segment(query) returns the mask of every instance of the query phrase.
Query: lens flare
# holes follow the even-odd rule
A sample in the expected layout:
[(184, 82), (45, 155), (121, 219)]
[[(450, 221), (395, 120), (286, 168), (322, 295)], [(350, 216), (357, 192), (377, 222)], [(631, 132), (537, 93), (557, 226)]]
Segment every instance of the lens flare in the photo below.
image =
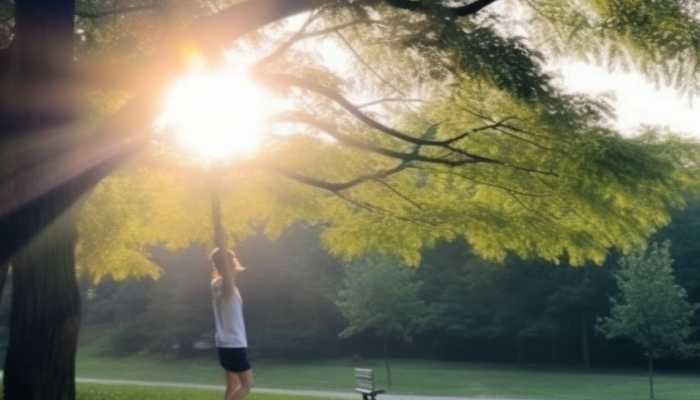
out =
[(165, 96), (163, 111), (156, 125), (167, 133), (174, 135), (175, 142), (183, 149), (197, 158), (208, 161), (218, 161), (249, 156), (256, 152), (264, 138), (268, 120), (276, 110), (276, 100), (274, 96), (254, 82), (246, 69), (238, 69), (228, 66), (216, 71), (198, 68), (176, 81)]

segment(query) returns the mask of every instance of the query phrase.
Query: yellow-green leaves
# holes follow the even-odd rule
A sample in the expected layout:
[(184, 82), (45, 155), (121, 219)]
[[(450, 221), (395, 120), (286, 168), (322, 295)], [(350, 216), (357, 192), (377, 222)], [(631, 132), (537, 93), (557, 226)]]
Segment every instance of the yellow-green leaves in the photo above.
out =
[[(295, 109), (278, 119), (294, 123), (294, 132), (272, 139), (255, 159), (208, 172), (185, 168), (166, 158), (149, 156), (102, 183), (87, 201), (80, 222), (82, 261), (94, 276), (157, 275), (157, 267), (148, 260), (148, 246), (163, 244), (176, 248), (210, 241), (209, 204), (212, 174), (222, 195), (225, 226), (234, 242), (261, 228), (274, 238), (297, 220), (322, 227), (323, 242), (334, 255), (348, 260), (374, 252), (397, 257), (409, 264), (417, 265), (424, 249), (442, 240), (464, 239), (483, 257), (500, 261), (510, 254), (578, 265), (590, 261), (601, 264), (612, 247), (627, 251), (643, 243), (651, 233), (669, 221), (669, 209), (682, 206), (685, 191), (697, 189), (697, 145), (665, 136), (622, 137), (610, 127), (611, 107), (605, 101), (561, 93), (541, 67), (547, 44), (535, 46), (499, 28), (499, 20), (445, 18), (430, 11), (419, 15), (362, 2), (356, 6), (372, 15), (371, 21), (341, 31), (346, 39), (338, 45), (353, 46), (355, 68), (340, 72), (323, 63), (320, 52), (298, 48), (269, 70), (288, 79), (281, 94), (288, 96)], [(662, 53), (679, 55), (679, 66), (687, 54), (673, 43), (687, 43), (698, 22), (689, 17), (683, 1), (644, 2), (625, 0), (560, 2), (543, 0), (530, 2), (541, 7), (542, 17), (558, 35), (572, 41), (603, 37), (603, 42), (623, 46), (631, 52), (644, 50), (645, 38)], [(349, 23), (360, 15), (338, 2), (319, 29)], [(399, 173), (367, 179), (361, 184), (333, 192), (329, 187), (393, 168), (399, 163), (403, 168)], [(362, 107), (361, 101), (411, 97), (420, 92), (419, 100)], [(450, 146), (416, 145), (416, 141), (445, 141), (459, 136)], [(307, 184), (326, 181), (326, 190)], [(672, 21), (684, 22), (678, 27), (669, 26)]]

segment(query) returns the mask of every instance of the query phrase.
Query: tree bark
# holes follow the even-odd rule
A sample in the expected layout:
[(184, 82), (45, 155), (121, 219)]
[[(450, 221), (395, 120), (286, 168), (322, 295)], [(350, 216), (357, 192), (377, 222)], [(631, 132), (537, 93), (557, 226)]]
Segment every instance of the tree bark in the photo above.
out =
[[(80, 296), (75, 274), (74, 252), (76, 241), (75, 222), (68, 206), (52, 215), (58, 204), (63, 204), (75, 190), (72, 184), (31, 197), (47, 178), (55, 179), (61, 170), (47, 171), (36, 167), (71, 149), (77, 141), (73, 128), (76, 112), (76, 92), (69, 79), (73, 71), (74, 0), (16, 0), (16, 34), (11, 49), (11, 65), (5, 83), (9, 89), (2, 97), (3, 149), (3, 199), (32, 198), (32, 202), (18, 213), (7, 216), (8, 223), (1, 226), (4, 257), (12, 256), (12, 278), (13, 284), (10, 334), (4, 372), (4, 391), (6, 400), (69, 400), (75, 399), (74, 368), (80, 317)], [(34, 229), (34, 235), (22, 237), (30, 229)]]
[(0, 265), (0, 299), (2, 298), (6, 284), (6, 282), (9, 270), (9, 263), (5, 263)]
[(74, 252), (76, 240), (75, 222), (72, 215), (66, 214), (44, 231), (13, 260), (13, 282), (10, 339), (5, 363), (4, 388), (6, 400), (73, 400), (75, 396), (75, 358), (80, 321), (80, 301), (79, 290), (74, 270)]
[(653, 358), (651, 354), (648, 354), (648, 367), (649, 389), (649, 396), (650, 400), (654, 400), (655, 398), (654, 386), (653, 373)]

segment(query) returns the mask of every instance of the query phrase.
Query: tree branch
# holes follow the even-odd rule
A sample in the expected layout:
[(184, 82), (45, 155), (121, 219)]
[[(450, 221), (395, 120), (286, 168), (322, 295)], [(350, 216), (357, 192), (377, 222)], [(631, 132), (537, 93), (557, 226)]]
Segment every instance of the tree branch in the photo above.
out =
[(505, 124), (509, 120), (514, 117), (506, 117), (501, 120), (495, 122), (491, 124), (468, 130), (461, 134), (455, 136), (449, 139), (442, 141), (445, 145), (453, 144), (469, 136), (474, 133), (476, 133), (487, 130), (493, 129), (497, 129)]
[(396, 93), (402, 96), (405, 96), (405, 93), (400, 89), (390, 82), (385, 78), (362, 57), (359, 53), (345, 37), (341, 32), (336, 32), (336, 34), (343, 43), (360, 63), (381, 82), (392, 90)]
[(410, 168), (413, 169), (425, 171), (438, 175), (444, 175), (453, 176), (470, 181), (478, 185), (490, 187), (501, 190), (510, 194), (515, 195), (540, 198), (553, 196), (553, 193), (540, 193), (528, 192), (495, 183), (482, 181), (478, 179), (469, 176), (465, 174), (456, 172), (451, 170), (443, 170), (421, 166), (411, 165)]
[(125, 6), (111, 9), (103, 10), (76, 10), (75, 15), (81, 18), (97, 19), (112, 16), (140, 12), (153, 11), (161, 7), (159, 4), (153, 3), (155, 4), (141, 5), (137, 5)]
[(374, 179), (374, 181), (384, 187), (392, 193), (414, 207), (421, 210), (424, 209), (422, 205), (416, 202), (406, 195), (402, 193), (402, 192), (395, 188), (387, 182), (381, 179)]
[(297, 172), (293, 170), (282, 166), (269, 164), (252, 164), (250, 167), (263, 169), (272, 171), (280, 175), (306, 185), (336, 193), (344, 191), (360, 185), (369, 181), (375, 181), (383, 179), (400, 172), (411, 166), (409, 162), (402, 162), (392, 168), (378, 171), (373, 173), (362, 175), (350, 180), (342, 182), (333, 182), (314, 177), (311, 177)]
[(371, 213), (377, 214), (383, 214), (395, 219), (420, 226), (426, 226), (433, 227), (435, 224), (428, 222), (404, 216), (396, 214), (396, 213), (381, 207), (365, 201), (361, 201), (353, 199), (349, 195), (341, 193), (335, 193), (336, 196), (341, 199), (358, 208), (363, 209)]
[(408, 162), (413, 161), (445, 165), (454, 167), (468, 164), (481, 163), (503, 164), (500, 161), (478, 156), (474, 157), (468, 156), (455, 160), (444, 158), (427, 156), (420, 154), (419, 150), (423, 144), (418, 143), (413, 151), (409, 153), (389, 149), (375, 145), (340, 132), (334, 125), (325, 121), (319, 120), (305, 113), (300, 112), (292, 114), (288, 114), (278, 119), (280, 121), (306, 124), (314, 127), (328, 134), (340, 142), (350, 146), (388, 157)]
[[(492, 4), (498, 0), (477, 0), (462, 6), (441, 6), (441, 8), (448, 11), (457, 17), (461, 17), (473, 15)], [(410, 11), (425, 12), (429, 11), (430, 9), (423, 1), (401, 0), (386, 0), (388, 4), (394, 7)]]
[(383, 21), (368, 19), (359, 19), (310, 32), (306, 32), (306, 30), (311, 23), (316, 20), (319, 15), (317, 14), (311, 16), (297, 32), (281, 44), (271, 53), (258, 62), (255, 67), (257, 69), (261, 68), (279, 58), (295, 44), (303, 40), (335, 33), (339, 34), (340, 31), (349, 27), (362, 24), (381, 24)]
[(503, 165), (522, 171), (552, 176), (558, 176), (555, 173), (516, 165), (469, 152), (453, 146), (453, 144), (467, 136), (474, 131), (496, 128), (504, 125), (506, 121), (514, 117), (509, 117), (486, 126), (478, 128), (444, 140), (433, 140), (415, 137), (387, 126), (365, 114), (357, 107), (334, 90), (306, 79), (284, 74), (270, 74), (261, 79), (275, 84), (297, 86), (317, 93), (334, 101), (355, 117), (370, 127), (397, 139), (419, 146), (445, 148), (448, 154), (461, 155), (461, 159), (453, 160), (440, 157), (428, 157), (420, 155), (418, 151), (413, 154), (407, 154), (377, 147), (340, 133), (330, 125), (306, 115), (297, 121), (313, 125), (330, 134), (342, 142), (387, 156), (404, 160), (417, 161), (446, 165), (455, 167), (473, 163), (490, 163)]
[[(333, 101), (342, 107), (352, 115), (370, 127), (399, 140), (416, 145), (425, 146), (441, 147), (467, 158), (472, 161), (497, 163), (497, 161), (486, 157), (470, 153), (464, 150), (450, 146), (454, 141), (453, 139), (441, 140), (432, 140), (419, 138), (402, 132), (387, 126), (364, 113), (357, 107), (334, 90), (306, 79), (284, 74), (270, 74), (260, 78), (263, 81), (282, 86), (297, 86), (311, 91), (321, 95)], [(457, 162), (457, 165), (463, 165), (463, 162)]]
[(375, 105), (387, 103), (425, 103), (425, 100), (416, 98), (401, 98), (395, 97), (397, 98), (384, 98), (371, 101), (361, 104), (355, 106), (356, 108), (361, 109), (371, 107)]
[(555, 151), (555, 149), (538, 143), (532, 140), (527, 139), (513, 133), (507, 131), (507, 129), (510, 129), (510, 126), (502, 125), (504, 127), (496, 127), (495, 130), (507, 136), (543, 150), (550, 151)]
[(203, 52), (210, 54), (215, 54), (230, 47), (231, 43), (244, 34), (268, 24), (302, 12), (311, 10), (323, 4), (323, 0), (256, 0), (236, 4), (214, 15), (205, 18), (197, 23), (196, 29), (190, 35), (200, 47)]
[(280, 45), (272, 52), (257, 63), (255, 68), (261, 68), (279, 58), (290, 49), (293, 45), (304, 37), (307, 29), (319, 16), (319, 12), (314, 12), (307, 18), (298, 31)]

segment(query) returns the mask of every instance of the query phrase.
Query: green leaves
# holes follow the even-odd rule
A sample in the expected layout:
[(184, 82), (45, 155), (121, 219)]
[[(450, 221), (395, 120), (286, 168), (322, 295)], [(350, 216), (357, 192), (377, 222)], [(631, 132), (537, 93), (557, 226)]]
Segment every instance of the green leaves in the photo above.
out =
[(373, 257), (363, 262), (346, 267), (346, 274), (343, 286), (338, 295), (337, 305), (348, 322), (348, 326), (339, 336), (348, 337), (365, 332), (369, 332), (384, 338), (393, 337), (408, 341), (423, 328), (429, 313), (429, 307), (417, 296), (421, 285), (415, 278), (415, 271), (388, 259)]
[(619, 295), (611, 300), (612, 307), (610, 316), (599, 320), (599, 330), (605, 334), (607, 338), (628, 337), (643, 347), (650, 357), (657, 358), (666, 355), (687, 355), (691, 347), (685, 342), (695, 330), (690, 324), (699, 305), (688, 303), (685, 289), (676, 283), (672, 268), (673, 261), (670, 256), (670, 241), (661, 245), (654, 243), (646, 250), (640, 250), (620, 260), (620, 269), (616, 276), (618, 287), (620, 291)]
[(588, 60), (596, 60), (612, 69), (619, 66), (626, 70), (631, 65), (645, 75), (658, 83), (662, 81), (691, 95), (697, 94), (700, 89), (700, 25), (697, 2), (682, 0), (645, 1), (635, 0), (595, 0), (563, 2), (559, 1), (541, 0), (527, 3), (533, 12), (533, 20), (545, 47), (562, 56), (574, 54)]
[(97, 281), (108, 274), (117, 279), (129, 277), (157, 277), (160, 269), (148, 257), (148, 246), (162, 244), (172, 249), (188, 247), (191, 243), (204, 242), (210, 233), (205, 196), (194, 196), (192, 185), (181, 176), (145, 166), (132, 165), (102, 182), (90, 196), (81, 209), (78, 225), (80, 237), (78, 248), (80, 264), (85, 271)]
[[(260, 228), (274, 238), (297, 220), (321, 227), (323, 243), (336, 257), (351, 261), (372, 253), (396, 258), (407, 264), (418, 265), (423, 251), (439, 241), (464, 238), (481, 257), (499, 261), (509, 255), (582, 265), (589, 260), (600, 265), (613, 247), (627, 252), (643, 244), (650, 235), (669, 221), (670, 210), (684, 206), (684, 194), (698, 189), (697, 144), (675, 138), (655, 128), (635, 138), (623, 137), (611, 128), (612, 107), (604, 100), (562, 93), (542, 69), (548, 43), (536, 45), (502, 29), (503, 18), (455, 18), (428, 7), (418, 13), (387, 7), (385, 3), (369, 2), (328, 2), (305, 33), (325, 31), (317, 42), (282, 55), (265, 68), (272, 72), (296, 75), (343, 97), (352, 107), (342, 106), (333, 97), (292, 85), (281, 94), (289, 96), (294, 112), (322, 121), (316, 125), (297, 121), (284, 135), (272, 138), (255, 160), (233, 164), (224, 172), (224, 212), (228, 232), (236, 242)], [(156, 275), (158, 270), (144, 255), (149, 244), (165, 243), (174, 248), (209, 241), (208, 190), (204, 174), (195, 173), (168, 159), (150, 156), (103, 183), (87, 201), (81, 222), (83, 265), (96, 276)], [(631, 52), (652, 33), (671, 43), (681, 34), (668, 21), (685, 21), (682, 30), (692, 31), (688, 2), (587, 1), (531, 2), (541, 6), (539, 20), (576, 42), (600, 35)], [(334, 35), (333, 27), (344, 26), (338, 47), (353, 47), (348, 55), (354, 64), (346, 72), (325, 63), (319, 49)], [(339, 191), (317, 189), (306, 184), (310, 181), (341, 183), (370, 175), (362, 184)], [(289, 38), (283, 30), (262, 32), (255, 38), (264, 49)], [(367, 96), (399, 100), (348, 110)], [(385, 177), (372, 175), (396, 167), (400, 157), (421, 156), (401, 166), (405, 169)], [(418, 145), (404, 138), (449, 142), (449, 147)], [(456, 164), (466, 154), (479, 162)], [(339, 133), (333, 139), (323, 127), (329, 125)], [(418, 102), (399, 101), (420, 93)], [(371, 125), (357, 113), (383, 123)]]

